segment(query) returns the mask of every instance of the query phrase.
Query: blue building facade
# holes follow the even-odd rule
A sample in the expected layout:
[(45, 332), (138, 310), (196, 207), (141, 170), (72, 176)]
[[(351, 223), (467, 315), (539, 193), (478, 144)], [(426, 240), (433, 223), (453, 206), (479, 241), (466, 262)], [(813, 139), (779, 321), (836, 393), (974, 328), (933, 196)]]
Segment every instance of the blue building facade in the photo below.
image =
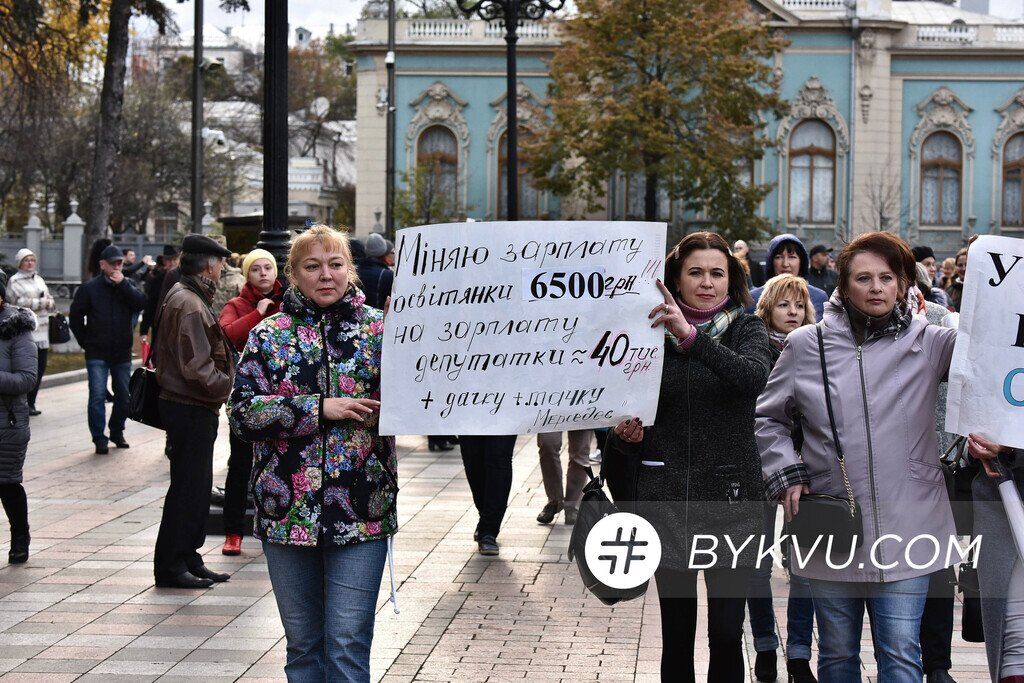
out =
[[(775, 146), (749, 170), (754, 181), (773, 186), (759, 210), (776, 232), (795, 232), (809, 241), (838, 245), (857, 233), (874, 229), (895, 230), (912, 242), (931, 244), (939, 254), (953, 254), (973, 232), (1024, 236), (1021, 192), (1024, 163), (1024, 25), (936, 3), (858, 0), (852, 8), (843, 0), (752, 0), (766, 22), (790, 42), (774, 60), (790, 110), (786, 116), (768, 123)], [(396, 67), (396, 160), (400, 183), (429, 166), (433, 192), (442, 193), (457, 216), (485, 220), (501, 219), (504, 209), (505, 53), (500, 28), (474, 20), (400, 20)], [(360, 23), (357, 45), (359, 57), (357, 231), (368, 232), (383, 222), (385, 172), (385, 20), (371, 18)], [(605, 207), (589, 214), (573, 197), (559, 198), (534, 190), (527, 175), (520, 182), (521, 218), (583, 218), (618, 219), (642, 217), (642, 178), (609, 177)], [(558, 22), (525, 25), (519, 47), (518, 112), (526, 134), (543, 126), (548, 64), (559, 42)], [(659, 208), (660, 217), (682, 230), (699, 229), (709, 217), (680, 210), (666, 198)]]

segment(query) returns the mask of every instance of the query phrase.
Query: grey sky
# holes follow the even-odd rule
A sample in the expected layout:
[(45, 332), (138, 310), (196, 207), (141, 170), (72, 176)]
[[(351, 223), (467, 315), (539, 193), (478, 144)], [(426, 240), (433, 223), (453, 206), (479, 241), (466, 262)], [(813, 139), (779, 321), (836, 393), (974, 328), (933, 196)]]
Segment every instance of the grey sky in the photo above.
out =
[[(289, 23), (292, 28), (302, 26), (310, 30), (315, 37), (323, 37), (327, 32), (332, 22), (337, 33), (343, 32), (347, 22), (354, 27), (365, 0), (288, 0)], [(264, 8), (265, 0), (250, 0), (251, 11), (226, 13), (220, 9), (218, 0), (205, 0), (204, 11), (204, 23), (212, 24), (221, 28), (228, 27), (262, 25), (264, 20)], [(190, 32), (193, 26), (194, 0), (180, 4), (174, 0), (168, 0), (168, 4), (176, 16), (176, 20), (182, 33)]]

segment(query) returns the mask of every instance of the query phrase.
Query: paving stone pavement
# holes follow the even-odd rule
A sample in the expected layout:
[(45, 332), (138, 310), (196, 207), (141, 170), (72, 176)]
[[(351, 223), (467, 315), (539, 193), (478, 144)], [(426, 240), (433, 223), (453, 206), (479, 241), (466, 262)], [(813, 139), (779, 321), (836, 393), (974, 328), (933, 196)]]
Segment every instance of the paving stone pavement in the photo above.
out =
[[(84, 382), (41, 391), (25, 472), (33, 540), (31, 559), (23, 566), (5, 566), (10, 530), (0, 521), (0, 672), (4, 681), (283, 681), (284, 639), (260, 546), (247, 537), (240, 558), (220, 555), (222, 537), (210, 536), (203, 552), (211, 568), (232, 573), (231, 581), (203, 591), (155, 589), (152, 578), (152, 556), (168, 475), (161, 432), (130, 422), (125, 434), (132, 448), (94, 456), (86, 424), (86, 386)], [(570, 529), (564, 525), (540, 526), (533, 519), (545, 501), (533, 438), (520, 438), (514, 463), (513, 495), (501, 537), (502, 551), (498, 559), (477, 556), (472, 538), (476, 517), (458, 452), (428, 453), (425, 438), (400, 438), (400, 532), (395, 541), (400, 614), (396, 615), (387, 599), (387, 574), (383, 577), (372, 655), (373, 680), (393, 681), (604, 680), (658, 680), (661, 645), (657, 598), (653, 587), (644, 598), (609, 608), (588, 594), (565, 554)], [(986, 680), (984, 649), (957, 639), (953, 645), (957, 680)], [(226, 423), (223, 419), (215, 456), (216, 481), (223, 481), (228, 449)], [(786, 580), (774, 578), (777, 613), (784, 637)], [(706, 666), (706, 622), (699, 616), (698, 669)], [(865, 675), (874, 681), (870, 634), (864, 631)], [(748, 631), (745, 640), (747, 662), (752, 666), (753, 650)]]

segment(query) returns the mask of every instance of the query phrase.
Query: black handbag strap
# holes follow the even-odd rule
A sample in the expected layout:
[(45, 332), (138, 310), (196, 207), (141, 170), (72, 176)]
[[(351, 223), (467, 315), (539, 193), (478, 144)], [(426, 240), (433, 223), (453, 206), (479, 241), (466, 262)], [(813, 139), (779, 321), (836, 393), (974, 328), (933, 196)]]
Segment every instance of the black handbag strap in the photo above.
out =
[(818, 323), (816, 327), (821, 368), (825, 396), (831, 431), (836, 450), (837, 456), (849, 502), (851, 516), (855, 516), (855, 500), (852, 488), (845, 465), (845, 456), (840, 442), (833, 410), (825, 353), (823, 334), (823, 323)]
[(833, 440), (836, 447), (837, 457), (840, 462), (844, 462), (844, 453), (839, 439), (834, 416), (829, 382), (825, 357), (825, 352), (822, 327), (821, 323), (816, 324), (821, 370), (823, 381), (827, 409)]

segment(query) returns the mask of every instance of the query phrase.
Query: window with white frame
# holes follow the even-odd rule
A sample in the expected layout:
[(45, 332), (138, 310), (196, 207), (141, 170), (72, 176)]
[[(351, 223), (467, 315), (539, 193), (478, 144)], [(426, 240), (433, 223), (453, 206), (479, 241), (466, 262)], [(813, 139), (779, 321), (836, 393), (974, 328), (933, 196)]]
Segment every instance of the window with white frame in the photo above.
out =
[(920, 224), (935, 226), (956, 226), (961, 224), (961, 207), (963, 160), (962, 146), (959, 139), (951, 133), (941, 131), (930, 134), (923, 142), (921, 151)]
[(453, 210), (458, 206), (457, 195), (458, 147), (455, 136), (446, 126), (434, 125), (423, 130), (418, 139), (416, 154), (416, 163), (417, 175), (423, 178), (426, 191), (431, 197), (442, 196)]
[(802, 122), (794, 128), (789, 140), (789, 184), (788, 219), (790, 223), (811, 223), (827, 224), (835, 222), (835, 203), (836, 139), (832, 128), (821, 120), (810, 119)]
[[(519, 217), (525, 219), (534, 219), (540, 217), (540, 194), (534, 186), (533, 178), (526, 168), (529, 159), (524, 156), (522, 147), (518, 147), (517, 163), (518, 169), (518, 193)], [(508, 179), (507, 136), (507, 131), (500, 136), (498, 147), (498, 179), (497, 194), (498, 217), (503, 219), (507, 217), (507, 183)], [(531, 130), (524, 128), (518, 128), (517, 141), (528, 141), (532, 136)]]
[(1006, 142), (1003, 153), (1002, 210), (1002, 226), (1024, 227), (1024, 208), (1022, 208), (1022, 180), (1024, 180), (1024, 131), (1014, 135)]

